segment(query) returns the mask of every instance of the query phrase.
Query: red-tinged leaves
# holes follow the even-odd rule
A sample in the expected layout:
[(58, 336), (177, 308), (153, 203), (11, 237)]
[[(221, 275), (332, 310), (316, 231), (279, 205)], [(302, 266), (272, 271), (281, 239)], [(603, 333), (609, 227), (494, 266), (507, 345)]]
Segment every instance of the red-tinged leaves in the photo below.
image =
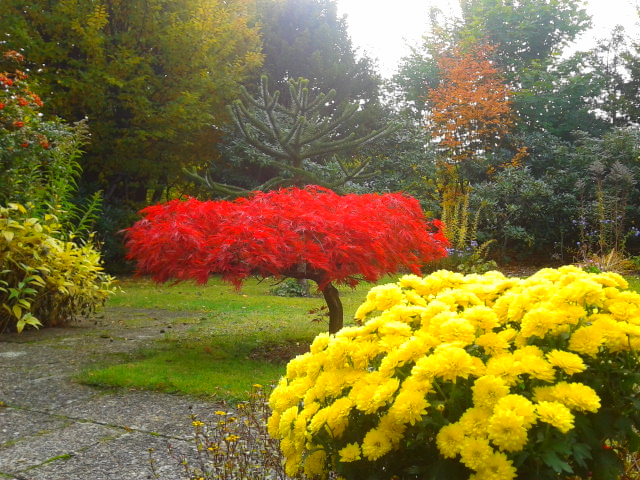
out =
[(146, 208), (141, 212), (145, 217), (126, 231), (128, 258), (137, 260), (139, 273), (150, 274), (158, 281), (194, 279), (203, 283), (214, 272), (238, 287), (249, 275), (303, 277), (317, 281), (322, 290), (330, 281), (355, 286), (362, 280), (375, 281), (384, 275), (408, 268), (414, 271), (426, 262), (445, 256), (448, 243), (443, 235), (439, 221), (427, 222), (416, 199), (400, 194), (372, 194), (339, 196), (329, 190), (317, 186), (303, 189), (293, 188), (266, 193), (257, 192), (251, 198), (234, 201), (174, 201)]

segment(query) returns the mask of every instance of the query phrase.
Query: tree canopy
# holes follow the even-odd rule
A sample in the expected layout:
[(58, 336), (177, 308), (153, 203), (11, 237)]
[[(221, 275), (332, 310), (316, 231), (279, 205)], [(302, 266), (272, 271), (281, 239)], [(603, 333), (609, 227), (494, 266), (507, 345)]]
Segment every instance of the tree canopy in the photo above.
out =
[(449, 50), (440, 53), (438, 65), (441, 72), (441, 80), (438, 87), (429, 91), (428, 98), (431, 107), (428, 117), (428, 127), (448, 162), (458, 163), (490, 150), (496, 145), (502, 142), (506, 133), (512, 128), (514, 122), (511, 102), (512, 90), (506, 83), (499, 69), (490, 58), (494, 47), (483, 43), (470, 46), (464, 49), (457, 45)]
[(239, 93), (239, 85), (260, 67), (262, 61), (258, 28), (249, 23), (249, 0), (183, 0), (176, 2), (161, 0), (107, 0), (97, 3), (91, 0), (64, 0), (59, 2), (8, 0), (3, 2), (0, 27), (8, 48), (24, 51), (26, 57), (39, 72), (39, 91), (48, 93), (47, 112), (75, 122), (87, 116), (92, 139), (82, 160), (85, 175), (105, 186), (105, 197), (145, 201), (149, 188), (164, 189), (181, 174), (181, 167), (204, 164), (211, 156), (219, 139), (218, 126), (228, 120), (226, 105)]
[(334, 283), (356, 286), (360, 281), (374, 282), (386, 274), (405, 268), (419, 274), (421, 265), (446, 255), (447, 241), (441, 233), (439, 222), (427, 222), (416, 199), (399, 194), (373, 194), (340, 196), (327, 189), (312, 186), (305, 189), (293, 188), (264, 193), (256, 192), (252, 197), (229, 201), (176, 200), (143, 209), (144, 218), (126, 231), (129, 258), (137, 260), (139, 274), (151, 274), (157, 282), (194, 280), (203, 283), (214, 273), (221, 274), (223, 279), (239, 287), (249, 275), (299, 278), (314, 280), (324, 295), (330, 310), (330, 332), (336, 332), (342, 325), (342, 306)]
[(260, 0), (258, 4), (258, 17), (262, 23), (263, 52), (265, 56), (263, 71), (267, 74), (274, 89), (283, 91), (288, 88), (288, 79), (306, 78), (320, 91), (336, 90), (335, 102), (341, 104), (346, 101), (362, 103), (366, 105), (377, 103), (381, 80), (375, 69), (373, 62), (367, 55), (358, 55), (349, 36), (345, 17), (339, 17), (335, 0)]

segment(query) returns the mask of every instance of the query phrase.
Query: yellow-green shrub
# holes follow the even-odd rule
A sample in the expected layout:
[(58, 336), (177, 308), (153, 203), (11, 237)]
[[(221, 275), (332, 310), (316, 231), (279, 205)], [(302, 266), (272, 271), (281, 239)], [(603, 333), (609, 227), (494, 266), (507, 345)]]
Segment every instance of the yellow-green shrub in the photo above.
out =
[(90, 242), (76, 243), (57, 238), (59, 225), (55, 216), (46, 214), (42, 220), (30, 217), (26, 207), (11, 203), (8, 207), (0, 207), (0, 305), (0, 332), (10, 328), (20, 331), (26, 326), (54, 326), (66, 324), (77, 315), (92, 312), (114, 292), (114, 279), (103, 272), (100, 255)]
[(289, 476), (300, 472), (325, 478), (330, 470), (347, 479), (471, 479), (475, 480), (558, 479), (576, 475), (608, 480), (617, 479), (623, 464), (610, 447), (611, 441), (637, 452), (639, 446), (640, 402), (637, 396), (640, 379), (640, 295), (627, 289), (627, 281), (615, 273), (588, 274), (576, 267), (542, 270), (528, 279), (507, 278), (496, 271), (474, 276), (439, 270), (428, 277), (404, 276), (395, 284), (374, 287), (355, 315), (364, 324), (342, 330), (334, 336), (319, 334), (307, 353), (292, 360), (269, 400), (273, 413), (269, 421), (269, 433), (280, 440)]

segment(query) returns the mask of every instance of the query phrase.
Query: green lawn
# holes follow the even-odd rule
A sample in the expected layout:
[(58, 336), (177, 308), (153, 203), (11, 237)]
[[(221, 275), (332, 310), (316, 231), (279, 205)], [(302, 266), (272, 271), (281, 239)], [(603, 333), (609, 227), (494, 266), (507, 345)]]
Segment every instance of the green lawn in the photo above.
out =
[[(146, 279), (126, 279), (121, 282), (122, 291), (109, 300), (107, 307), (118, 307), (162, 309), (181, 311), (180, 322), (190, 324), (189, 329), (179, 334), (168, 334), (150, 349), (140, 351), (135, 360), (120, 364), (98, 366), (82, 373), (79, 380), (87, 384), (179, 392), (204, 396), (215, 396), (231, 399), (244, 398), (247, 390), (255, 383), (266, 384), (276, 381), (283, 374), (288, 356), (303, 352), (317, 334), (329, 330), (326, 320), (313, 321), (320, 316), (308, 312), (325, 305), (321, 295), (313, 298), (279, 297), (270, 292), (274, 282), (249, 280), (240, 292), (214, 278), (207, 286), (186, 284), (158, 286)], [(353, 313), (364, 300), (371, 285), (363, 284), (358, 289), (340, 288), (345, 312), (345, 325), (353, 324)], [(386, 277), (381, 283), (393, 282), (397, 277)]]
[[(134, 360), (125, 363), (99, 366), (83, 373), (79, 381), (95, 385), (170, 391), (231, 400), (245, 398), (245, 392), (255, 383), (266, 385), (276, 381), (283, 374), (288, 356), (306, 351), (308, 345), (318, 333), (328, 331), (327, 322), (313, 322), (317, 315), (307, 313), (325, 304), (322, 297), (308, 298), (277, 297), (271, 293), (273, 282), (249, 280), (240, 292), (214, 278), (206, 287), (186, 284), (158, 286), (145, 279), (128, 279), (121, 282), (122, 291), (110, 300), (108, 306), (119, 307), (164, 309), (180, 311), (180, 323), (189, 323), (189, 329), (179, 334), (168, 334), (152, 348), (140, 351)], [(341, 288), (341, 296), (345, 310), (345, 325), (353, 324), (353, 314), (364, 300), (371, 284), (363, 284), (356, 289)], [(640, 290), (640, 280), (636, 277), (628, 277), (631, 289)], [(387, 277), (379, 283), (396, 282), (396, 277)]]

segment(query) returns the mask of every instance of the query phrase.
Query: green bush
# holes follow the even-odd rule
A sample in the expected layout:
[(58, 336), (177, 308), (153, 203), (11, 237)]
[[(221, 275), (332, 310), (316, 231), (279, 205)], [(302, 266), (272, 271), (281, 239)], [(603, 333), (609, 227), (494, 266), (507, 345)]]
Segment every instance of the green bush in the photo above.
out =
[(0, 311), (0, 333), (8, 329), (22, 331), (25, 326), (57, 326), (66, 324), (77, 315), (92, 312), (114, 292), (114, 278), (103, 272), (100, 255), (90, 242), (75, 243), (57, 238), (59, 226), (56, 216), (46, 214), (43, 220), (31, 217), (23, 205), (11, 204), (7, 207), (0, 207), (0, 303), (3, 307)]

